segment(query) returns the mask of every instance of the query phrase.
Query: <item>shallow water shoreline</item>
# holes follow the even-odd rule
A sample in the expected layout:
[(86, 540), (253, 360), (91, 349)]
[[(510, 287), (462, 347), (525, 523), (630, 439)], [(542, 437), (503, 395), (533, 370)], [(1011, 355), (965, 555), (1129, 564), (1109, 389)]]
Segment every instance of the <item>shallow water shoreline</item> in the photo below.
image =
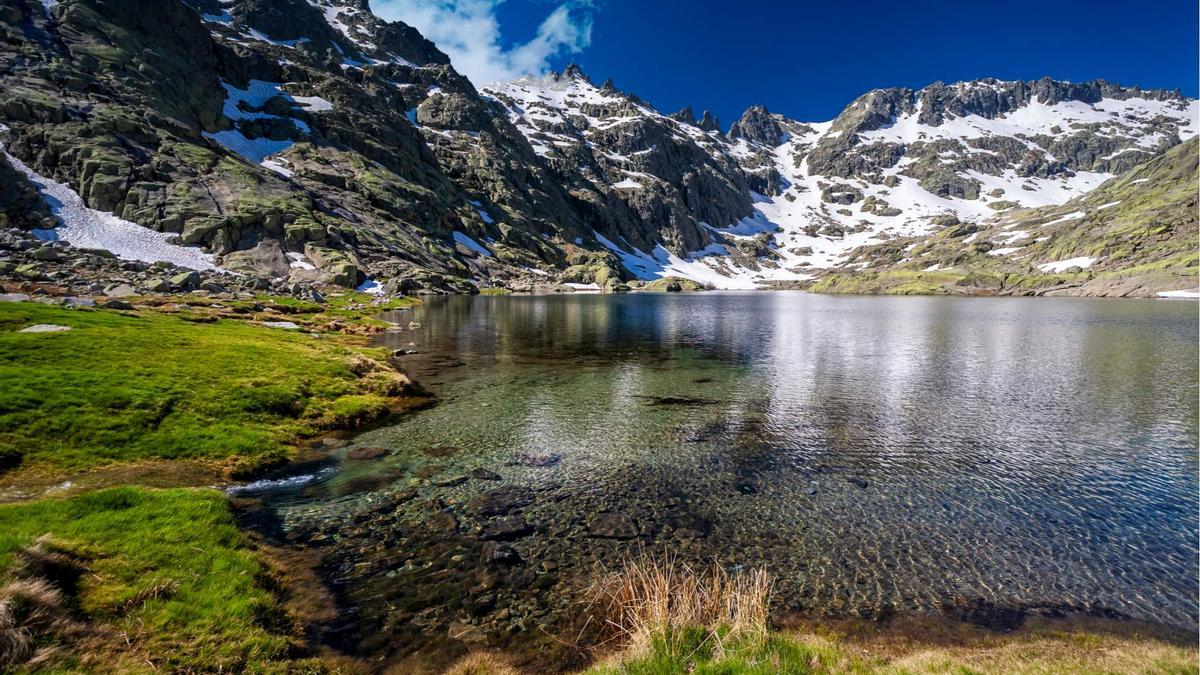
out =
[[(721, 501), (750, 504), (776, 498), (782, 485), (797, 484), (794, 498), (808, 514), (859, 513), (860, 505), (911, 501), (917, 509), (944, 508), (925, 499), (954, 475), (996, 472), (1018, 458), (999, 446), (966, 463), (951, 452), (909, 491), (895, 492), (894, 479), (876, 474), (886, 455), (850, 452), (870, 439), (848, 438), (839, 461), (752, 436), (775, 428), (770, 406), (743, 395), (759, 360), (715, 341), (673, 333), (682, 346), (659, 351), (655, 316), (695, 324), (697, 317), (675, 310), (699, 302), (722, 302), (731, 325), (754, 331), (754, 322), (742, 322), (737, 304), (788, 295), (739, 293), (641, 297), (658, 304), (652, 315), (641, 314), (634, 296), (447, 298), (443, 307), (413, 316), (422, 327), (383, 339), (415, 352), (399, 358), (411, 374), (442, 398), (439, 406), (353, 439), (338, 458), (358, 448), (385, 450), (368, 460), (343, 460), (343, 473), (291, 495), (269, 499), (275, 527), (299, 545), (325, 550), (326, 572), (344, 606), (355, 613), (336, 640), (346, 648), (378, 650), (355, 635), (377, 634), (384, 626), (363, 618), (386, 605), (393, 637), (409, 642), (408, 652), (423, 653), (429, 644), (446, 643), (445, 626), (457, 626), (475, 645), (518, 646), (523, 635), (553, 635), (561, 600), (565, 617), (582, 589), (564, 579), (597, 564), (614, 565), (630, 547), (677, 548), (696, 561), (707, 559), (715, 545), (744, 542), (725, 532)], [(776, 616), (794, 616), (797, 610), (818, 622), (837, 622), (861, 614), (869, 625), (941, 616), (1012, 629), (1028, 615), (1045, 619), (1128, 616), (1104, 603), (988, 600), (971, 592), (934, 596), (914, 606), (831, 595), (817, 586), (815, 594), (781, 595)], [(579, 334), (542, 355), (540, 344), (555, 337), (526, 331), (497, 313), (503, 307), (533, 320), (531, 331), (562, 310)], [(536, 442), (498, 442), (488, 434), (508, 434), (504, 420), (552, 420), (563, 432)], [(1115, 317), (1084, 323), (1108, 331), (1131, 320), (1122, 314), (1159, 303), (1086, 303), (1047, 300), (1103, 313), (1119, 308)], [(640, 354), (623, 368), (639, 374), (640, 388), (613, 395), (612, 354)], [(621, 439), (627, 420), (645, 418), (653, 435), (609, 456), (605, 445)], [(1016, 299), (961, 305), (988, 323), (1005, 319)], [(844, 363), (878, 367), (878, 350), (853, 349)], [(450, 612), (425, 616), (434, 621), (424, 627), (407, 623), (440, 601), (449, 599)], [(783, 540), (762, 550), (805, 551), (827, 564), (820, 551)], [(513, 331), (515, 352), (492, 348), (495, 331)], [(666, 442), (678, 445), (662, 460), (636, 450)], [(908, 307), (960, 308), (932, 298), (913, 298)], [(1057, 472), (1046, 488), (1060, 491), (1078, 479)], [(428, 596), (429, 580), (467, 578), (461, 587), (439, 583)], [(476, 590), (480, 573), (497, 585), (493, 594)], [(393, 641), (383, 650), (393, 658), (411, 657)], [(1159, 631), (1189, 624), (1163, 615)], [(497, 552), (521, 562), (487, 562)], [(683, 488), (676, 498), (662, 488), (674, 482)], [(589, 406), (570, 402), (582, 392), (591, 397)], [(846, 298), (852, 307), (882, 299)], [(626, 337), (618, 342), (609, 335), (614, 323)], [(699, 495), (727, 495), (709, 505)], [(864, 573), (877, 566), (869, 562), (852, 568)], [(927, 440), (906, 451), (926, 453)], [(662, 504), (694, 504), (681, 512)], [(617, 517), (598, 519), (592, 515), (608, 510)], [(570, 370), (555, 365), (558, 358), (569, 359)], [(740, 417), (720, 422), (733, 409)]]

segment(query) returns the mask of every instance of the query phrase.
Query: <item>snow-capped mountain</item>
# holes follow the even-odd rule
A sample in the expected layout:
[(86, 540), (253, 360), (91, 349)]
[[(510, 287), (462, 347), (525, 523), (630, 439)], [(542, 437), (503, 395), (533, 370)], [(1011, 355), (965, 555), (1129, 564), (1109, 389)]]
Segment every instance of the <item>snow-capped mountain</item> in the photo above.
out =
[[(868, 92), (830, 122), (804, 123), (752, 106), (725, 132), (707, 112), (698, 121), (690, 108), (668, 115), (608, 82), (597, 86), (577, 68), (475, 89), (436, 47), (408, 25), (377, 19), (365, 0), (14, 0), (13, 10), (0, 14), (0, 137), (7, 164), (73, 192), (89, 210), (176, 237), (174, 243), (199, 247), (226, 268), (261, 273), (277, 284), (396, 280), (395, 289), (469, 290), (490, 284), (522, 288), (553, 281), (619, 289), (636, 280), (678, 275), (726, 289), (794, 282), (861, 265), (852, 252), (1031, 207), (1061, 204), (1197, 135), (1199, 107), (1177, 93), (1090, 83), (984, 81)], [(44, 221), (10, 212), (8, 222)]]
[[(748, 184), (752, 213), (732, 219), (728, 214), (698, 214), (699, 222), (711, 235), (705, 246), (685, 251), (662, 246), (651, 249), (600, 239), (632, 270), (644, 276), (675, 274), (729, 287), (751, 287), (762, 281), (808, 278), (815, 269), (840, 266), (854, 248), (900, 236), (928, 234), (952, 218), (978, 222), (1013, 208), (1059, 204), (1092, 190), (1110, 178), (1197, 134), (1198, 103), (1173, 93), (1094, 83), (982, 81), (930, 86), (917, 91), (894, 89), (873, 91), (858, 99), (833, 121), (804, 124), (753, 106), (725, 133), (703, 128), (687, 115), (664, 116), (635, 97), (623, 95), (611, 86), (596, 87), (575, 68), (562, 74), (495, 85), (484, 90), (504, 103), (512, 121), (538, 151), (570, 179), (576, 174), (594, 185), (606, 184), (632, 206), (645, 201), (644, 193), (671, 182), (669, 172), (680, 170), (660, 141), (665, 134), (672, 146), (698, 147), (709, 156), (703, 163), (681, 167), (701, 171), (737, 164), (745, 178), (729, 177), (729, 185)], [(746, 261), (745, 250), (760, 253)]]

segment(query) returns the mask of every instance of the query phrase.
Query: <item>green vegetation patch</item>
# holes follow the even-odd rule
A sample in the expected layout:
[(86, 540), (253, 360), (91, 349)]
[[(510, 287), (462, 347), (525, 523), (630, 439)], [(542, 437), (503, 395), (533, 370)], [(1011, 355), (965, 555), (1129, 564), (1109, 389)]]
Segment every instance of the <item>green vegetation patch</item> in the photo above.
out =
[(676, 628), (657, 634), (646, 643), (632, 646), (588, 670), (588, 675), (661, 675), (688, 673), (703, 675), (833, 674), (850, 673), (886, 675), (1044, 673), (1089, 675), (1099, 673), (1168, 673), (1193, 674), (1198, 672), (1196, 648), (1135, 634), (1083, 631), (1066, 631), (1043, 628), (1021, 631), (1009, 635), (976, 631), (939, 645), (934, 630), (929, 640), (894, 637), (874, 640), (820, 633), (771, 632), (764, 636), (733, 636), (722, 630), (715, 633), (699, 628)]
[[(387, 397), (397, 395), (399, 374), (380, 366), (383, 351), (359, 347), (342, 335), (315, 335), (227, 319), (197, 322), (185, 312), (178, 315), (71, 310), (32, 303), (0, 303), (0, 445), (4, 467), (56, 472), (79, 470), (102, 464), (151, 458), (217, 460), (242, 473), (282, 460), (297, 437), (346, 422), (359, 424), (386, 412)], [(33, 324), (63, 325), (73, 330), (53, 333), (18, 333)]]
[(954, 272), (922, 272), (904, 269), (891, 269), (880, 271), (871, 270), (854, 273), (833, 274), (822, 279), (811, 287), (812, 292), (827, 293), (858, 294), (927, 295), (947, 294), (951, 292), (948, 287), (965, 278), (965, 274)]
[(802, 642), (777, 634), (755, 639), (732, 638), (723, 630), (714, 633), (701, 629), (677, 628), (654, 636), (648, 646), (633, 650), (632, 655), (588, 670), (591, 675), (662, 675), (685, 672), (700, 675), (770, 675), (781, 673), (859, 673), (873, 672), (868, 661), (825, 642)]
[[(236, 527), (225, 497), (217, 491), (201, 489), (154, 490), (120, 487), (80, 495), (70, 499), (46, 499), (24, 504), (0, 505), (0, 575), (5, 581), (4, 596), (11, 598), (16, 583), (50, 584), (56, 592), (44, 601), (66, 611), (72, 626), (32, 621), (28, 636), (38, 648), (60, 646), (49, 666), (61, 671), (122, 672), (149, 670), (169, 671), (236, 671), (284, 659), (295, 649), (292, 624), (272, 589), (266, 565), (248, 548), (246, 538)], [(64, 559), (79, 567), (68, 573)]]

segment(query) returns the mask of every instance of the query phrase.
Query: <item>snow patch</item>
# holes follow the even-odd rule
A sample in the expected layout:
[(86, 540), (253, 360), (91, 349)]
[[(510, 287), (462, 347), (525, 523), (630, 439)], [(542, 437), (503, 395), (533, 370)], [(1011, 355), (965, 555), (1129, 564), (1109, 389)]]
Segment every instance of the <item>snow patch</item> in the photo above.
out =
[(457, 231), (453, 231), (453, 238), (455, 242), (484, 257), (490, 258), (493, 254), (486, 248), (464, 233)]
[(195, 248), (169, 243), (175, 234), (157, 232), (107, 213), (89, 208), (78, 194), (68, 186), (39, 175), (18, 159), (10, 154), (0, 144), (0, 149), (15, 168), (36, 185), (60, 225), (53, 230), (34, 230), (34, 235), (44, 240), (63, 240), (78, 248), (100, 249), (109, 251), (122, 259), (146, 262), (166, 262), (181, 267), (199, 270), (219, 270), (212, 255)]
[(317, 96), (292, 96), (291, 99), (310, 112), (325, 112), (333, 109), (333, 104), (324, 98)]
[(205, 137), (211, 139), (254, 164), (263, 164), (265, 159), (269, 156), (286, 150), (295, 144), (292, 140), (274, 140), (266, 138), (250, 139), (239, 131), (233, 129), (214, 133), (206, 132), (201, 133)]
[(289, 265), (291, 269), (314, 270), (317, 268), (312, 263), (308, 262), (303, 253), (295, 252), (289, 252), (285, 255), (289, 258)]
[(269, 169), (287, 178), (291, 178), (294, 176), (294, 172), (284, 164), (283, 160), (275, 159), (264, 159), (259, 163), (264, 167)]
[(1098, 259), (1093, 257), (1078, 257), (1070, 259), (1042, 264), (1038, 265), (1037, 268), (1042, 271), (1051, 272), (1055, 273), (1064, 271), (1072, 267), (1078, 267), (1086, 269), (1091, 267)]
[(1157, 297), (1164, 298), (1177, 298), (1200, 299), (1200, 289), (1194, 289), (1190, 290), (1178, 290), (1157, 292)]
[(1082, 211), (1077, 211), (1072, 213), (1071, 213), (1054, 220), (1042, 224), (1038, 227), (1044, 227), (1057, 224), (1071, 220), (1082, 218), (1087, 214)]
[(385, 292), (383, 286), (376, 281), (368, 279), (356, 288), (358, 291), (374, 295), (381, 295)]

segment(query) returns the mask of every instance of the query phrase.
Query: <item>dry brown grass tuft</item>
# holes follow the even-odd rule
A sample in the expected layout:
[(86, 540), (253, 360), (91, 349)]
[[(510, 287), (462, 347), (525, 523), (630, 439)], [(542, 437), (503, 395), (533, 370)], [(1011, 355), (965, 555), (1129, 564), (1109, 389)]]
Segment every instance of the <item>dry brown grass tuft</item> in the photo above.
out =
[(0, 667), (10, 667), (29, 663), (39, 657), (38, 643), (40, 638), (63, 635), (72, 631), (75, 625), (66, 609), (62, 593), (44, 579), (13, 581), (0, 590)]
[(645, 556), (628, 560), (622, 570), (601, 574), (593, 589), (593, 610), (627, 647), (647, 646), (653, 638), (686, 629), (702, 629), (716, 636), (719, 630), (725, 637), (756, 638), (767, 636), (768, 606), (773, 581), (763, 568), (732, 572), (716, 563), (706, 569), (697, 569), (672, 557), (661, 560)]
[(519, 671), (502, 657), (486, 652), (472, 652), (461, 659), (445, 671), (444, 675), (519, 675)]
[(47, 536), (42, 536), (30, 545), (13, 552), (13, 564), (9, 571), (13, 580), (0, 590), (0, 669), (21, 666), (35, 668), (49, 660), (57, 651), (53, 644), (61, 639), (81, 636), (85, 632), (82, 625), (71, 617), (71, 595), (84, 568), (82, 562)]

